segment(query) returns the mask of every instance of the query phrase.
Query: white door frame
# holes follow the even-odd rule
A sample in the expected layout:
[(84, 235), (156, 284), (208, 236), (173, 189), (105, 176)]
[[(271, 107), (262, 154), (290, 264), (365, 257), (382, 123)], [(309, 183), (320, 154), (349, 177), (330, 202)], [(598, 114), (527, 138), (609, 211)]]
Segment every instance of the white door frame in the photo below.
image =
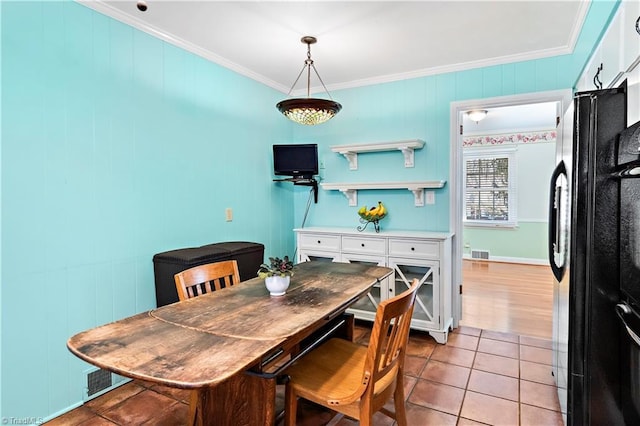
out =
[[(548, 91), (481, 99), (458, 101), (450, 103), (450, 174), (449, 178), (450, 190), (450, 229), (453, 234), (452, 247), (451, 277), (452, 291), (453, 326), (458, 327), (462, 312), (462, 298), (460, 293), (462, 282), (462, 257), (463, 249), (462, 244), (463, 214), (462, 210), (463, 206), (462, 198), (463, 194), (462, 181), (462, 137), (460, 133), (463, 112), (473, 109), (482, 109), (548, 102), (558, 102), (559, 107), (558, 116), (562, 120), (564, 113), (572, 101), (573, 92), (570, 88), (561, 90)], [(561, 140), (562, 125), (558, 125), (558, 140)]]

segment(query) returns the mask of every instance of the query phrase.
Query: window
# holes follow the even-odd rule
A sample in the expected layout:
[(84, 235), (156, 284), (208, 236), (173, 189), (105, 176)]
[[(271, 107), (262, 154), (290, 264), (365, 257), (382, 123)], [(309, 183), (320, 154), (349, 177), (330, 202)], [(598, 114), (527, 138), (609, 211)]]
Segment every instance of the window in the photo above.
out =
[(464, 200), (465, 222), (470, 225), (491, 226), (516, 226), (516, 210), (515, 165), (515, 149), (492, 150), (480, 148), (478, 149), (466, 149), (464, 153), (464, 177), (465, 189)]

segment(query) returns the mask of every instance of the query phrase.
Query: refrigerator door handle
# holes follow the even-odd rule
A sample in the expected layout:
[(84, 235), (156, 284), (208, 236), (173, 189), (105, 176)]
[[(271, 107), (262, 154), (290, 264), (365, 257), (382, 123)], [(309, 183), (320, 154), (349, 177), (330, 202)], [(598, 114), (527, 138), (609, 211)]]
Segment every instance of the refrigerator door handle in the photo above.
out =
[(626, 320), (625, 321), (625, 316), (630, 315), (634, 315), (634, 313), (628, 305), (624, 303), (618, 303), (615, 308), (617, 314), (621, 320), (628, 334), (635, 343), (640, 347), (640, 336), (634, 332), (628, 324)]
[(640, 160), (635, 161), (619, 165), (614, 173), (614, 177), (621, 178), (621, 179), (628, 178), (640, 178)]
[(548, 249), (549, 263), (553, 273), (557, 281), (561, 281), (565, 269), (565, 265), (556, 265), (556, 254), (560, 248), (560, 237), (558, 226), (561, 215), (560, 207), (561, 201), (559, 197), (561, 193), (556, 185), (558, 177), (562, 175), (567, 175), (564, 161), (561, 161), (554, 170), (551, 177), (549, 194), (550, 198), (549, 205), (549, 224)]

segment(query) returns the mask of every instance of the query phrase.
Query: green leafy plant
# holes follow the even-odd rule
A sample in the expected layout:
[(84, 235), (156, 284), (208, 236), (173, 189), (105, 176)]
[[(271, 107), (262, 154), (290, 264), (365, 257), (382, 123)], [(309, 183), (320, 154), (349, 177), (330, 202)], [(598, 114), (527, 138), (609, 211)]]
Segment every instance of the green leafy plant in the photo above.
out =
[(269, 263), (264, 263), (260, 265), (260, 269), (258, 271), (258, 276), (261, 278), (276, 276), (291, 276), (294, 274), (293, 267), (293, 262), (289, 260), (288, 256), (284, 256), (283, 260), (277, 257), (269, 257)]

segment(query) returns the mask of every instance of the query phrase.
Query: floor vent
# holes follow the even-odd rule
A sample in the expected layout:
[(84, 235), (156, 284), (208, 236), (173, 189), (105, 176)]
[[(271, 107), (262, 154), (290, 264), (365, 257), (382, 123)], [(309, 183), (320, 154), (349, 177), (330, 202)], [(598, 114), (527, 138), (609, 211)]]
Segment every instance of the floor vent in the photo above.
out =
[(87, 379), (87, 384), (84, 397), (85, 401), (96, 397), (122, 384), (126, 381), (129, 381), (126, 378), (113, 373), (107, 370), (101, 369), (90, 369), (85, 372)]
[(473, 259), (477, 259), (488, 260), (489, 258), (489, 251), (487, 250), (472, 250), (471, 253), (471, 258)]

